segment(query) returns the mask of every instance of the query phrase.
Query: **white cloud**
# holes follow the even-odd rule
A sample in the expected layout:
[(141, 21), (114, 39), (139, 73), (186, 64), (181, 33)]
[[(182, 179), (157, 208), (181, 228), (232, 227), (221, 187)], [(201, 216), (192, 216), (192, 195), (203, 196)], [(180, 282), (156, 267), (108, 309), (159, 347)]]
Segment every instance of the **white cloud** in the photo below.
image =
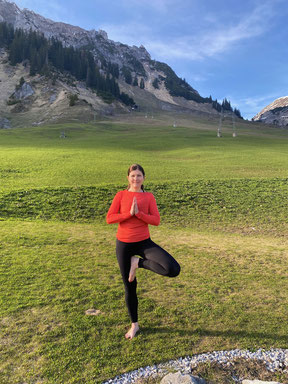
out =
[[(133, 10), (136, 15), (141, 8), (150, 9), (159, 12), (166, 12), (167, 16), (160, 18), (157, 26), (148, 20), (139, 22), (135, 21), (122, 24), (111, 24), (104, 23), (98, 28), (106, 30), (110, 39), (131, 45), (144, 45), (153, 57), (160, 60), (183, 59), (198, 61), (208, 57), (213, 57), (230, 50), (243, 41), (261, 35), (269, 28), (269, 24), (275, 3), (267, 1), (255, 7), (254, 11), (248, 15), (244, 15), (238, 23), (229, 25), (217, 14), (204, 14), (201, 20), (193, 20), (192, 6), (196, 6), (197, 1), (193, 0), (188, 1), (182, 0), (181, 5), (187, 14), (180, 19), (174, 20), (174, 13), (179, 0), (118, 0), (124, 6)], [(69, 9), (65, 9), (64, 3), (57, 0), (15, 0), (19, 7), (31, 9), (40, 14), (56, 21), (72, 22), (75, 18), (72, 14), (69, 18)], [(194, 25), (193, 34), (181, 34), (182, 23), (187, 25), (187, 20), (183, 20), (185, 16), (190, 17), (189, 22)], [(166, 35), (161, 25), (169, 26), (170, 20), (174, 26)], [(179, 28), (175, 27), (179, 23)]]
[[(143, 44), (148, 50), (152, 56), (161, 60), (174, 59), (200, 60), (209, 57), (213, 57), (235, 48), (237, 44), (242, 42), (259, 36), (263, 34), (269, 29), (275, 3), (271, 4), (269, 1), (255, 7), (255, 8), (249, 15), (245, 14), (236, 24), (231, 22), (230, 25), (218, 18), (214, 15), (206, 15), (203, 19), (206, 24), (199, 26), (197, 34), (194, 27), (193, 35), (183, 35), (176, 37), (170, 36), (168, 43), (166, 36), (159, 38), (159, 34), (151, 29), (151, 27), (142, 23), (127, 23), (124, 25), (104, 25), (100, 27), (107, 31), (111, 39), (123, 42), (132, 45), (139, 45)], [(159, 9), (163, 9), (174, 0), (159, 0), (152, 4)], [(136, 4), (141, 2), (138, 0), (132, 0)]]
[(264, 108), (275, 100), (283, 95), (275, 92), (276, 93), (272, 93), (253, 97), (241, 98), (237, 100), (232, 97), (226, 96), (228, 100), (230, 100), (232, 106), (237, 108), (240, 109), (242, 115), (247, 119), (251, 119)]
[(246, 106), (246, 108), (256, 111), (255, 115), (256, 114), (279, 97), (279, 93), (271, 93), (273, 94), (269, 94), (262, 96), (250, 97), (240, 100), (240, 103)]
[(257, 7), (249, 16), (245, 15), (238, 23), (239, 24), (225, 27), (219, 26), (220, 22), (218, 20), (218, 27), (214, 26), (214, 30), (208, 29), (208, 28), (197, 36), (182, 36), (181, 38), (171, 39), (168, 43), (161, 41), (154, 41), (146, 42), (147, 47), (154, 53), (155, 52), (163, 58), (180, 58), (194, 60), (200, 60), (206, 57), (212, 57), (234, 48), (236, 44), (241, 42), (261, 35), (267, 31), (269, 27), (269, 22), (272, 15), (272, 9), (270, 5), (264, 4)]

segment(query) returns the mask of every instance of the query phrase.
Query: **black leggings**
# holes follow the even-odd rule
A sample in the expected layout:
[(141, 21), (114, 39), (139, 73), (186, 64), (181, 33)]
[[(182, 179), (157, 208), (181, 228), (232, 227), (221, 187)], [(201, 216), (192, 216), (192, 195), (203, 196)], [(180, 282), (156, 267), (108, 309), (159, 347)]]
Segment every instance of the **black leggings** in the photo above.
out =
[(167, 252), (149, 238), (139, 242), (130, 243), (122, 242), (117, 239), (116, 244), (116, 254), (125, 288), (125, 299), (129, 314), (129, 315), (133, 323), (138, 321), (138, 301), (136, 292), (137, 284), (136, 277), (131, 284), (128, 280), (131, 262), (131, 257), (137, 255), (141, 257), (139, 261), (139, 268), (147, 269), (164, 276), (175, 277), (180, 273), (180, 266), (174, 258)]

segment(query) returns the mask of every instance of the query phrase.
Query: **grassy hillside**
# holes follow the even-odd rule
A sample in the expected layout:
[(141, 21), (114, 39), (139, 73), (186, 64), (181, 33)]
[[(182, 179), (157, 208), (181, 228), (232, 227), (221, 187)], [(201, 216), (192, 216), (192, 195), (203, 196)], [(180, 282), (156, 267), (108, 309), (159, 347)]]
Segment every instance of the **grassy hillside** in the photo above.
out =
[[(1, 324), (0, 381), (6, 384), (21, 382), (36, 383), (100, 383), (106, 379), (130, 370), (181, 356), (220, 349), (243, 348), (287, 348), (288, 285), (287, 218), (288, 214), (287, 153), (287, 131), (240, 122), (237, 126), (239, 136), (232, 139), (231, 124), (227, 121), (224, 126), (222, 139), (216, 137), (217, 121), (183, 119), (175, 129), (168, 119), (146, 119), (142, 116), (135, 120), (129, 118), (124, 122), (106, 122), (87, 125), (60, 125), (0, 131), (0, 175), (1, 179), (0, 202), (0, 320)], [(163, 278), (144, 270), (137, 274), (141, 333), (129, 343), (123, 336), (130, 322), (124, 303), (123, 287), (114, 252), (116, 226), (106, 226), (105, 215), (114, 193), (125, 186), (127, 165), (136, 161), (143, 165), (147, 173), (146, 188), (155, 194), (162, 219), (161, 226), (151, 229), (152, 238), (173, 254), (182, 266), (181, 275), (175, 279)], [(101, 311), (100, 316), (86, 316), (84, 311), (93, 307)], [(288, 377), (279, 373), (274, 376), (287, 381)], [(58, 138), (64, 129), (68, 139)]]
[[(231, 132), (225, 130), (221, 139), (216, 138), (217, 122), (204, 122), (191, 121), (191, 126), (180, 126), (176, 127), (163, 125), (156, 120), (151, 124), (135, 124), (130, 122), (117, 124), (110, 122), (86, 125), (69, 124), (0, 131), (0, 159), (1, 191), (48, 187), (117, 184), (126, 183), (126, 169), (131, 162), (144, 163), (147, 174), (147, 184), (152, 183), (206, 179), (255, 178), (286, 177), (288, 164), (287, 149), (288, 131), (268, 134), (265, 127), (264, 132), (252, 128), (253, 134), (247, 132), (248, 124), (239, 123), (239, 137), (233, 138)], [(60, 139), (61, 131), (65, 131), (67, 139)]]

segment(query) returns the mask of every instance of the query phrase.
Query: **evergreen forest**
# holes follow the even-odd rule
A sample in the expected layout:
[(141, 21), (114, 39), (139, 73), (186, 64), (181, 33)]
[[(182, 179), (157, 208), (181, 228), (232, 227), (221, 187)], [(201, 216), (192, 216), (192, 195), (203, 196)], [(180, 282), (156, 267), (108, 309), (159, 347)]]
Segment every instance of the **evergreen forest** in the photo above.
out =
[[(117, 81), (120, 75), (120, 70), (118, 64), (105, 61), (104, 57), (99, 57), (99, 60), (95, 59), (93, 55), (89, 49), (84, 47), (80, 49), (72, 46), (67, 47), (63, 46), (62, 42), (53, 37), (49, 39), (45, 38), (44, 34), (32, 30), (26, 31), (22, 29), (16, 29), (11, 25), (1, 21), (0, 26), (0, 47), (7, 49), (10, 64), (15, 65), (18, 63), (29, 63), (31, 76), (38, 74), (42, 74), (53, 78), (57, 70), (63, 73), (68, 73), (79, 81), (84, 81), (87, 87), (92, 89), (107, 102), (111, 102), (116, 99), (121, 101), (128, 106), (132, 106), (136, 103), (128, 94), (121, 92)], [(181, 97), (201, 103), (209, 103), (219, 112), (234, 112), (237, 117), (242, 118), (240, 111), (236, 108), (233, 109), (230, 102), (225, 98), (221, 105), (217, 100), (212, 100), (212, 96), (204, 98), (183, 79), (179, 78), (175, 73), (167, 64), (156, 61), (150, 61), (156, 70), (163, 71), (166, 77), (156, 78), (153, 83), (154, 88), (159, 88), (160, 81), (164, 81), (166, 88), (172, 96)], [(130, 68), (123, 66), (121, 69), (121, 73), (124, 78), (125, 82), (134, 86), (138, 86), (138, 82), (137, 75), (133, 80)], [(141, 89), (146, 88), (142, 77), (139, 85)]]
[(77, 49), (71, 46), (65, 48), (59, 40), (54, 38), (48, 39), (41, 33), (31, 30), (27, 32), (22, 29), (15, 29), (10, 25), (4, 22), (0, 22), (0, 47), (7, 49), (10, 64), (15, 65), (21, 63), (29, 62), (30, 66), (30, 76), (41, 74), (54, 77), (55, 70), (68, 73), (74, 77), (79, 81), (84, 81), (86, 85), (96, 91), (98, 95), (108, 102), (111, 102), (116, 99), (121, 101), (127, 105), (134, 105), (135, 103), (133, 99), (125, 93), (120, 92), (119, 86), (116, 79), (119, 79), (119, 68), (117, 64), (108, 62), (102, 59), (99, 65), (95, 60), (92, 53), (86, 48)]

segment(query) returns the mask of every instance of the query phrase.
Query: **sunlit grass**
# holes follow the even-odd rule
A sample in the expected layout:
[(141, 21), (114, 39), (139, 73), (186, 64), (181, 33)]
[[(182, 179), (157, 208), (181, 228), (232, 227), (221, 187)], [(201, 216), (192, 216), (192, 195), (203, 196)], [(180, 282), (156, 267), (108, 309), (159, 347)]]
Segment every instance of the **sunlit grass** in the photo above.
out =
[[(70, 125), (17, 129), (9, 131), (0, 131), (0, 164), (1, 190), (9, 191), (15, 189), (66, 186), (101, 185), (111, 183), (122, 184), (125, 180), (126, 169), (130, 163), (137, 162), (143, 164), (147, 173), (147, 182), (179, 181), (186, 180), (236, 178), (255, 178), (286, 177), (288, 165), (287, 148), (287, 139), (285, 132), (277, 136), (258, 133), (251, 136), (244, 130), (236, 139), (227, 134), (220, 139), (216, 137), (215, 125), (206, 123), (206, 130), (200, 126), (182, 127), (158, 126), (104, 123), (99, 123), (94, 125)], [(64, 129), (68, 139), (60, 139), (60, 133)]]
[[(288, 291), (287, 274), (288, 266), (287, 241), (279, 238), (230, 234), (177, 230), (164, 226), (152, 230), (152, 237), (175, 256), (182, 266), (181, 275), (175, 279), (163, 278), (147, 271), (139, 271), (138, 276), (139, 309), (141, 334), (130, 343), (123, 338), (129, 322), (124, 302), (123, 286), (114, 253), (114, 228), (93, 224), (79, 224), (52, 222), (21, 222), (9, 221), (0, 223), (2, 241), (1, 249), (1, 370), (7, 384), (24, 380), (29, 382), (37, 379), (41, 382), (90, 383), (100, 382), (119, 373), (185, 355), (218, 349), (287, 347)], [(101, 310), (100, 316), (85, 316), (85, 310), (92, 307)]]
[[(98, 123), (87, 125), (60, 125), (0, 131), (0, 323), (0, 382), (9, 384), (22, 383), (100, 383), (106, 379), (133, 369), (182, 356), (219, 349), (242, 348), (287, 348), (288, 283), (287, 222), (287, 168), (287, 131), (239, 122), (237, 138), (232, 138), (231, 129), (224, 125), (222, 139), (216, 138), (217, 122), (200, 120), (185, 121), (176, 128), (157, 121), (138, 124), (127, 119), (126, 123)], [(124, 302), (123, 286), (115, 255), (115, 226), (106, 226), (105, 215), (115, 191), (125, 187), (127, 166), (133, 162), (141, 162), (147, 173), (146, 187), (155, 194), (162, 219), (160, 227), (151, 228), (152, 238), (176, 257), (182, 268), (181, 275), (175, 279), (164, 278), (143, 270), (138, 273), (139, 310), (141, 333), (130, 342), (123, 337), (130, 322)], [(87, 308), (100, 309), (100, 316), (85, 316)], [(58, 137), (63, 129), (68, 137), (63, 140)]]

